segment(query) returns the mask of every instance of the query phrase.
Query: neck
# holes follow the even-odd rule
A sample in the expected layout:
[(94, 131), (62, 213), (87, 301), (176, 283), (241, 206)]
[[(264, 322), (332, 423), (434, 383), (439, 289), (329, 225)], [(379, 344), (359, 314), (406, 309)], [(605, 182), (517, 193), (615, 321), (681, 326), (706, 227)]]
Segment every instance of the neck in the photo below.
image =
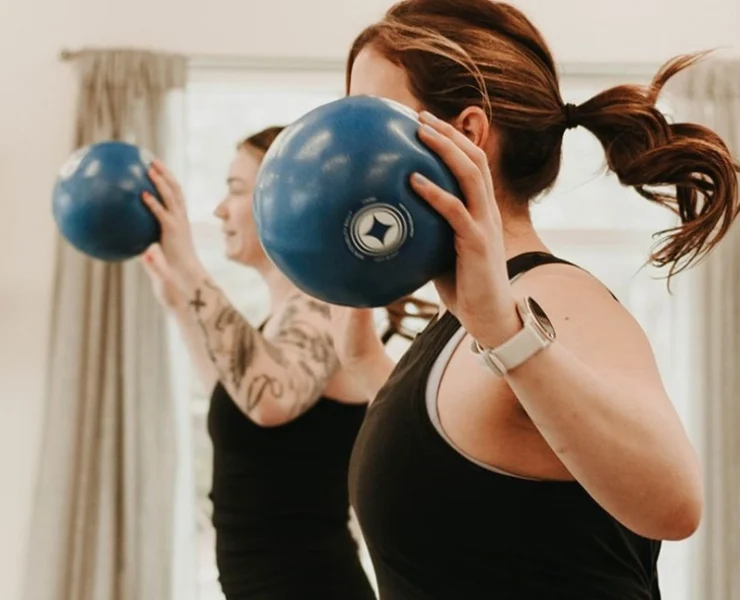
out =
[(536, 232), (534, 228), (528, 211), (523, 211), (514, 214), (502, 212), (503, 231), (505, 255), (507, 260), (517, 255), (527, 252), (548, 252), (549, 250), (545, 244)]
[(266, 261), (254, 266), (260, 274), (267, 285), (270, 299), (270, 313), (275, 313), (288, 298), (299, 291), (292, 282), (269, 261)]

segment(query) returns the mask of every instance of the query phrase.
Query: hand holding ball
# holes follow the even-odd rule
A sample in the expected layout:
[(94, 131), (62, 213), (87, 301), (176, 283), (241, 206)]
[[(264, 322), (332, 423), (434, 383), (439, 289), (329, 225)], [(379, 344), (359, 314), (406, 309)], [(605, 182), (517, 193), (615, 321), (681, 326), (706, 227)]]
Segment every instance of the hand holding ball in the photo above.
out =
[(160, 239), (160, 226), (156, 218), (141, 200), (144, 190), (158, 198), (158, 194), (147, 175), (153, 156), (134, 145), (115, 141), (107, 141), (82, 148), (72, 154), (60, 171), (54, 188), (52, 201), (54, 218), (63, 237), (76, 248), (89, 256), (105, 261), (121, 261), (136, 257)]

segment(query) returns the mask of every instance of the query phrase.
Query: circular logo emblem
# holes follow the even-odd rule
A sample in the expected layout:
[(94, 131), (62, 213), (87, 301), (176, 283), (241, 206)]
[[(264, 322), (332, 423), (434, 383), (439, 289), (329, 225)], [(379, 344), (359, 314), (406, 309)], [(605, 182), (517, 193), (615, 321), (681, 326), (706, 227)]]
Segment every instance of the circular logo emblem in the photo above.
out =
[(396, 251), (406, 240), (408, 233), (407, 224), (400, 211), (394, 207), (387, 204), (378, 203), (367, 205), (354, 215), (349, 225), (350, 240), (357, 250), (366, 255), (375, 257), (389, 255)]

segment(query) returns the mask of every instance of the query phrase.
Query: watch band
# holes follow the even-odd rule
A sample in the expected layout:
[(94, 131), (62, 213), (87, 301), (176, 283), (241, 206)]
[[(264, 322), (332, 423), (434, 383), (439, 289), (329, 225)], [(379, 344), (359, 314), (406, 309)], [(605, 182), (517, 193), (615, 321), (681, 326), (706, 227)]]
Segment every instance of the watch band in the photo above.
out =
[(552, 343), (553, 339), (544, 334), (533, 322), (533, 318), (527, 309), (525, 300), (517, 305), (519, 315), (523, 323), (523, 328), (505, 342), (495, 348), (484, 348), (474, 339), (470, 348), (480, 356), (484, 364), (498, 376), (502, 376), (525, 362)]

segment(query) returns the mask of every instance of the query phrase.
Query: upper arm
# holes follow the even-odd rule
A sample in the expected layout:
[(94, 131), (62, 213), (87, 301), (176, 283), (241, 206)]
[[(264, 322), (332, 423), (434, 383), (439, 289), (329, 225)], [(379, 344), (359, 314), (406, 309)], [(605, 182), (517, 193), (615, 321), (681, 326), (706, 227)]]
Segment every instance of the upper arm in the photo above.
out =
[(297, 294), (288, 300), (279, 312), (274, 315), (265, 328), (261, 339), (264, 350), (265, 367), (274, 374), (281, 390), (280, 399), (283, 405), (279, 407), (283, 414), (276, 420), (284, 420), (302, 413), (319, 399), (329, 381), (337, 371), (339, 364), (333, 345), (329, 307), (324, 303), (302, 294)]
[[(667, 394), (649, 341), (637, 320), (592, 277), (582, 272), (551, 269), (546, 273), (522, 280), (516, 292), (530, 295), (538, 301), (553, 322), (558, 338), (548, 359), (544, 352), (540, 362), (532, 361), (530, 375), (514, 381), (515, 388), (540, 432), (566, 468), (604, 509), (629, 528), (647, 537), (680, 539), (694, 530), (702, 511), (701, 475), (696, 456), (676, 410)], [(563, 369), (559, 378), (557, 368)]]
[(294, 366), (301, 361), (317, 371), (333, 372), (337, 368), (338, 362), (334, 350), (329, 305), (299, 293), (291, 298), (265, 327), (264, 338), (277, 361), (286, 361)]

